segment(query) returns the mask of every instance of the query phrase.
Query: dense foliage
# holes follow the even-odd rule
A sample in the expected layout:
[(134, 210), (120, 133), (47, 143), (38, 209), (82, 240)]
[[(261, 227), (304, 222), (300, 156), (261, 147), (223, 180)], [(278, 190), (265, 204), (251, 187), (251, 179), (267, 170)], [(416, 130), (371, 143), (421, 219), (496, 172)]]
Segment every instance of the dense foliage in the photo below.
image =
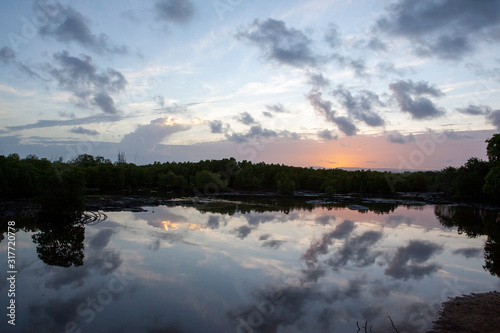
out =
[(74, 207), (66, 204), (73, 194), (73, 199), (81, 196), (82, 189), (112, 190), (146, 188), (164, 191), (188, 191), (197, 195), (212, 195), (229, 190), (262, 191), (275, 191), (281, 194), (292, 194), (296, 191), (321, 191), (328, 195), (355, 192), (367, 194), (390, 194), (396, 192), (422, 192), (433, 191), (444, 192), (458, 200), (477, 201), (492, 201), (500, 199), (500, 134), (495, 134), (488, 142), (487, 153), (489, 161), (483, 161), (477, 158), (471, 158), (460, 168), (448, 167), (440, 171), (426, 171), (397, 173), (366, 170), (350, 171), (339, 169), (318, 169), (286, 166), (277, 164), (253, 163), (249, 161), (237, 161), (233, 158), (218, 160), (208, 160), (197, 162), (165, 162), (139, 166), (126, 161), (124, 154), (120, 153), (115, 163), (100, 156), (80, 155), (70, 161), (51, 161), (31, 155), (22, 160), (16, 153), (0, 157), (0, 197), (41, 197), (42, 204), (48, 201), (59, 202), (70, 210), (79, 209), (83, 203), (77, 200)]

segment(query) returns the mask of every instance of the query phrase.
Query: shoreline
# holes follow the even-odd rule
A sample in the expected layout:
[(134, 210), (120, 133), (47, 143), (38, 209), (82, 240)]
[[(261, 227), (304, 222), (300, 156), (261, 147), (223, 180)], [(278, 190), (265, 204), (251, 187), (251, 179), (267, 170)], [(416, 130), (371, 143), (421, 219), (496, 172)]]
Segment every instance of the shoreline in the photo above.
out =
[(496, 291), (481, 293), (473, 293), (452, 298), (442, 304), (438, 319), (434, 323), (434, 328), (426, 333), (486, 333), (491, 332), (493, 333), (500, 332), (500, 316), (498, 316), (500, 308), (500, 292)]
[[(195, 196), (190, 193), (164, 193), (153, 191), (138, 191), (138, 193), (105, 193), (90, 191), (86, 196), (86, 211), (128, 211), (137, 212), (146, 211), (143, 207), (164, 205), (169, 206), (203, 204), (220, 200), (227, 201), (235, 201), (249, 199), (262, 200), (266, 199), (275, 200), (300, 200), (312, 205), (368, 205), (372, 204), (403, 205), (442, 205), (469, 206), (483, 209), (500, 210), (500, 206), (481, 203), (461, 202), (453, 200), (442, 193), (428, 192), (398, 192), (391, 196), (384, 196), (373, 194), (351, 193), (328, 196), (321, 192), (298, 191), (291, 195), (281, 195), (274, 192), (252, 192), (236, 191), (224, 192), (210, 196)], [(36, 198), (18, 198), (12, 199), (0, 198), (0, 218), (13, 217), (19, 212), (36, 214), (39, 210)]]

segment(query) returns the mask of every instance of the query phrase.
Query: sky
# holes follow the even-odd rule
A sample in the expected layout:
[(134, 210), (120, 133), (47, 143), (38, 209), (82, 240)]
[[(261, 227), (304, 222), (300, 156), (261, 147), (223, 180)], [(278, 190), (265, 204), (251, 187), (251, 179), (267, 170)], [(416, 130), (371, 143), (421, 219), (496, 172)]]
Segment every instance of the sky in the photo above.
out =
[(115, 161), (119, 151), (124, 152), (128, 162), (139, 164), (173, 161), (179, 162), (226, 158), (309, 167), (437, 170), (450, 166), (459, 167), (471, 157), (486, 159), (486, 140), (500, 130), (500, 1), (446, 0), (420, 2), (408, 0), (386, 1), (343, 1), (177, 0), (113, 1), (39, 0), (1, 2), (0, 10), (0, 155), (17, 153), (22, 157), (32, 154), (53, 160), (62, 157), (66, 162), (80, 154), (100, 155)]

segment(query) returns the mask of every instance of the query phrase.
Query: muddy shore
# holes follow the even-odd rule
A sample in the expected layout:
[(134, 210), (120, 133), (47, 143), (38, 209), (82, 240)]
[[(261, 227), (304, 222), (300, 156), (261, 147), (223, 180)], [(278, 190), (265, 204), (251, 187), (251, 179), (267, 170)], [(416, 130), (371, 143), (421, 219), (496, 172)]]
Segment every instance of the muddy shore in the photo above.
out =
[(453, 298), (443, 303), (438, 319), (434, 324), (433, 330), (426, 333), (494, 333), (500, 332), (500, 292), (494, 291), (483, 293), (466, 295)]

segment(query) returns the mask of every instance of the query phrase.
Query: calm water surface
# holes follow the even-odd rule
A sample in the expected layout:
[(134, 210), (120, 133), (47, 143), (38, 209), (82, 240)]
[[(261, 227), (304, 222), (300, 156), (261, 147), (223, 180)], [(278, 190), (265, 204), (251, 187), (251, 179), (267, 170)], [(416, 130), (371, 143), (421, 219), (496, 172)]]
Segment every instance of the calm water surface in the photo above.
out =
[[(366, 321), (377, 333), (391, 330), (390, 316), (399, 331), (420, 332), (430, 328), (442, 301), (459, 294), (500, 289), (499, 279), (495, 275), (495, 244), (488, 243), (482, 227), (476, 227), (482, 220), (498, 224), (498, 215), (476, 209), (447, 206), (370, 206), (370, 211), (360, 212), (337, 206), (289, 205), (285, 208), (271, 201), (254, 204), (229, 202), (171, 207), (146, 207), (147, 212), (107, 212), (108, 219), (98, 224), (17, 232), (16, 253), (18, 271), (16, 297), (17, 309), (15, 330), (3, 319), (0, 323), (0, 331), (42, 332), (356, 332)], [(6, 314), (8, 285), (5, 278), (0, 283), (1, 303)], [(2, 239), (0, 257), (7, 258), (7, 239)]]

